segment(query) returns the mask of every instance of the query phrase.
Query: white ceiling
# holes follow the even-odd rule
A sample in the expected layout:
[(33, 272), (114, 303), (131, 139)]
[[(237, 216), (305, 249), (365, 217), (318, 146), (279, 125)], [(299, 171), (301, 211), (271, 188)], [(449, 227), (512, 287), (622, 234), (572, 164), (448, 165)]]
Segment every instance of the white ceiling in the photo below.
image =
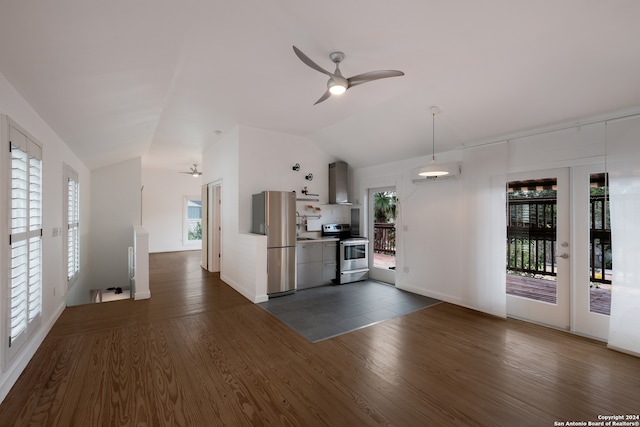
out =
[[(436, 152), (443, 151), (510, 134), (640, 106), (640, 1), (630, 0), (484, 0), (395, 0), (323, 0), (255, 0), (233, 1), (211, 0), (0, 0), (0, 71), (91, 169), (141, 155), (145, 166), (187, 170), (192, 163), (199, 163), (203, 147), (239, 124), (306, 136), (331, 154), (358, 167), (431, 154), (431, 105), (438, 105), (443, 113), (436, 117)], [(326, 76), (304, 65), (293, 53), (294, 44), (318, 64), (331, 71), (330, 51), (341, 50), (347, 55), (340, 67), (346, 77), (382, 68), (402, 70), (407, 75), (368, 83), (314, 106), (326, 87)]]

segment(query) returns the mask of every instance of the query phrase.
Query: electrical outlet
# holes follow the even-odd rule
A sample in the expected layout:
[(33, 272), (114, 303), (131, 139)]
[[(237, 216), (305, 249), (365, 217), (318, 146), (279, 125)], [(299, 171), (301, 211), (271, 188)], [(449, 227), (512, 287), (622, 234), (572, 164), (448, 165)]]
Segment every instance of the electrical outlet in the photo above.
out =
[(404, 267), (403, 268), (403, 272), (405, 273), (409, 273), (409, 268), (410, 267), (406, 266)]
[(54, 286), (53, 291), (53, 295), (55, 298), (56, 293), (56, 289)]
[(408, 230), (408, 225), (403, 225), (402, 229), (403, 229), (404, 232), (407, 232)]

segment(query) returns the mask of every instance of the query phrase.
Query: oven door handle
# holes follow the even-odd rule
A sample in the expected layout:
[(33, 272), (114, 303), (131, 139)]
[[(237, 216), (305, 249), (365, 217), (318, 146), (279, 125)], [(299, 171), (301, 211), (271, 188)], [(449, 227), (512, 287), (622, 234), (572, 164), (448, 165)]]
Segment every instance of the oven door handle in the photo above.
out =
[(341, 271), (340, 273), (341, 275), (359, 273), (368, 272), (369, 270), (369, 268), (362, 268), (360, 269), (356, 269)]
[(339, 241), (340, 245), (345, 246), (353, 246), (365, 244), (369, 243), (369, 240), (360, 240), (356, 241)]

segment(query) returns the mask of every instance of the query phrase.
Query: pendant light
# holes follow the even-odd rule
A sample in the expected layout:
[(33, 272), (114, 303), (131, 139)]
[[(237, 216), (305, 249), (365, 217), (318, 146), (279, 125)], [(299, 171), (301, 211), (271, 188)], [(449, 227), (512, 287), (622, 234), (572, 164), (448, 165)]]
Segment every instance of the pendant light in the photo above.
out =
[(440, 108), (436, 106), (432, 106), (430, 110), (432, 114), (432, 159), (429, 165), (423, 167), (418, 171), (418, 175), (425, 177), (436, 177), (448, 175), (449, 171), (444, 167), (436, 163), (435, 156), (435, 115), (441, 112)]

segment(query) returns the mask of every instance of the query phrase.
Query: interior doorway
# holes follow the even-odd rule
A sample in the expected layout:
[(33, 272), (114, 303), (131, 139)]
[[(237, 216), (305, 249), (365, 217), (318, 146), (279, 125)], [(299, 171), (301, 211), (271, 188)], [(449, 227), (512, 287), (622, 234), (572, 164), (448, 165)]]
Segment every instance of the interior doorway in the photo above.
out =
[(221, 268), (221, 183), (204, 185), (202, 189), (203, 222), (202, 268), (212, 272), (219, 272)]
[(370, 228), (369, 232), (370, 240), (369, 244), (370, 248), (369, 252), (371, 255), (369, 259), (370, 276), (372, 279), (395, 285), (396, 251), (396, 209), (397, 203), (395, 187), (369, 188), (368, 201), (369, 199), (369, 220)]

